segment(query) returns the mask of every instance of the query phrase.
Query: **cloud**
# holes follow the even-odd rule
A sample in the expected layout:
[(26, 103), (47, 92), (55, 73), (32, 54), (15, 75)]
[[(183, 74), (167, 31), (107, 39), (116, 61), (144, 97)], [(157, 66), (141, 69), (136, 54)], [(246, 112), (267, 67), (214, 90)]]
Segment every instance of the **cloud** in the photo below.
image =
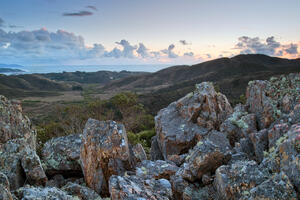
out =
[(98, 10), (97, 7), (91, 5), (87, 5), (89, 6), (87, 6), (85, 7), (93, 10), (96, 11)]
[(244, 54), (248, 54), (253, 53), (258, 54), (275, 55), (276, 49), (280, 47), (281, 45), (280, 43), (275, 40), (274, 36), (269, 37), (264, 41), (263, 41), (258, 37), (250, 38), (252, 37), (243, 36), (237, 39), (240, 41), (236, 44), (236, 49), (240, 49), (240, 53)]
[(173, 52), (173, 51), (175, 47), (175, 46), (176, 45), (172, 44), (170, 45), (169, 45), (168, 49), (161, 50), (162, 53), (167, 54), (169, 58), (176, 58), (179, 56), (177, 54)]
[(73, 16), (78, 17), (89, 16), (93, 15), (93, 13), (89, 11), (78, 11), (80, 12), (67, 13), (63, 13), (63, 16)]
[(185, 40), (181, 40), (179, 41), (182, 45), (186, 46), (184, 45), (190, 45), (190, 43), (189, 43)]
[(194, 55), (194, 53), (192, 52), (188, 52), (184, 53), (184, 57), (185, 56), (193, 57)]
[(128, 58), (132, 58), (135, 57), (134, 52), (135, 49), (136, 51), (137, 47), (135, 44), (134, 46), (130, 45), (130, 43), (126, 40), (122, 39), (124, 40), (119, 41), (121, 42), (116, 42), (116, 44), (120, 45), (124, 48), (123, 49), (121, 52), (122, 57)]
[(4, 25), (4, 21), (1, 17), (0, 19), (0, 27), (3, 27)]
[(149, 51), (145, 46), (143, 43), (139, 43), (139, 47), (136, 52), (138, 53), (138, 56), (139, 54), (142, 58), (146, 58), (150, 57), (150, 55)]
[(288, 45), (281, 44), (280, 42), (276, 41), (274, 36), (272, 36), (268, 37), (265, 41), (260, 39), (261, 38), (257, 37), (252, 38), (247, 36), (243, 36), (238, 39), (240, 41), (235, 45), (235, 49), (239, 49), (241, 54), (265, 54), (271, 56), (280, 56), (297, 55), (298, 53), (298, 45), (293, 43)]
[(291, 43), (290, 45), (285, 46), (286, 48), (284, 51), (288, 54), (298, 54), (298, 45), (296, 44)]

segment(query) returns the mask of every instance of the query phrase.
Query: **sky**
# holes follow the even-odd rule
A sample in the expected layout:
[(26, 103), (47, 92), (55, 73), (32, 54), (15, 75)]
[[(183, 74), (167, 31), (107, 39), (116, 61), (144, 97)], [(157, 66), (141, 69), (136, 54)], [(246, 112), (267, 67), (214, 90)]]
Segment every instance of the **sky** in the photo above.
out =
[(86, 65), (168, 64), (192, 64), (222, 57), (230, 57), (240, 54), (258, 53), (285, 58), (300, 58), (300, 52), (299, 48), (300, 42), (300, 0), (294, 0), (195, 0), (0, 0), (0, 63), (8, 64), (35, 65)]

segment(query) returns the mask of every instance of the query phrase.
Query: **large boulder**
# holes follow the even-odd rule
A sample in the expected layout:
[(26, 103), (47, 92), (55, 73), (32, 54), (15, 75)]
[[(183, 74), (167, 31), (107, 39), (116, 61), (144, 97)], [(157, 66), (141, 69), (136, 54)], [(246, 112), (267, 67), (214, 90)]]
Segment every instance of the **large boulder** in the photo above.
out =
[(36, 145), (36, 132), (31, 126), (30, 120), (26, 116), (22, 115), (22, 110), (19, 102), (15, 101), (9, 101), (4, 97), (0, 95), (0, 133), (1, 137), (0, 142), (0, 172), (4, 173), (7, 176), (10, 183), (10, 189), (14, 190), (24, 185), (25, 181), (31, 184), (44, 185), (47, 180), (47, 178), (41, 164), (40, 160), (35, 151)]
[(258, 124), (260, 129), (267, 128), (277, 119), (284, 115), (283, 114), (291, 112), (291, 111), (298, 102), (299, 104), (300, 96), (299, 97), (300, 89), (300, 74), (290, 74), (288, 75), (283, 75), (279, 77), (273, 77), (268, 81), (253, 81), (249, 82), (246, 94), (247, 100), (247, 105), (251, 113), (255, 113), (258, 119)]
[(87, 186), (91, 188), (100, 194), (104, 195), (108, 195), (108, 183), (110, 176), (115, 175), (124, 175), (125, 171), (134, 169), (135, 165), (132, 153), (129, 148), (127, 136), (126, 131), (124, 126), (113, 121), (98, 121), (93, 119), (89, 119), (85, 125), (84, 132), (82, 138), (82, 143), (81, 148), (80, 159), (82, 164), (82, 168)]
[(42, 152), (42, 158), (45, 164), (46, 168), (46, 173), (52, 176), (56, 174), (77, 175), (82, 174), (80, 163), (80, 149), (82, 141), (80, 134), (74, 134), (70, 135), (56, 138), (53, 138), (45, 143)]
[(201, 180), (202, 176), (206, 174), (214, 173), (217, 168), (222, 165), (227, 163), (230, 159), (231, 155), (230, 146), (229, 142), (224, 134), (220, 132), (214, 131), (209, 134), (207, 138), (198, 142), (196, 146), (191, 150), (189, 154), (186, 158), (186, 162), (183, 166), (183, 170), (182, 177), (192, 182), (196, 180)]
[(139, 177), (135, 176), (125, 176), (123, 177), (114, 175), (110, 177), (109, 186), (110, 196), (112, 200), (123, 200), (140, 199), (163, 200), (167, 200), (172, 199), (172, 190), (171, 185), (169, 181), (165, 179), (143, 179)]
[(189, 149), (196, 145), (198, 141), (205, 137), (210, 130), (215, 129), (219, 130), (220, 126), (225, 119), (232, 113), (232, 109), (226, 97), (222, 94), (216, 92), (212, 83), (204, 82), (203, 83), (196, 85), (196, 89), (194, 92), (187, 95), (176, 102), (171, 103), (167, 108), (161, 110), (155, 118), (155, 124), (157, 135), (157, 141), (160, 151), (166, 161), (169, 155), (177, 155), (187, 153)]

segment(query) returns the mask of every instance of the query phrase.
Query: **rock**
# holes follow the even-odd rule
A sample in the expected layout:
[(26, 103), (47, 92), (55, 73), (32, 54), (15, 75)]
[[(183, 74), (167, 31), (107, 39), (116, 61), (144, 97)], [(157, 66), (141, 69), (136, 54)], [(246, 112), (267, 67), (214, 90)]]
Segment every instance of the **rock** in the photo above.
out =
[(10, 189), (14, 190), (24, 185), (26, 180), (31, 184), (42, 185), (48, 180), (41, 165), (40, 159), (36, 154), (35, 150), (36, 146), (36, 131), (32, 129), (30, 120), (22, 114), (22, 109), (19, 101), (9, 101), (4, 97), (0, 95), (0, 136), (1, 134), (0, 143), (0, 172), (4, 173), (7, 177), (10, 183)]
[(253, 81), (249, 82), (246, 94), (247, 100), (247, 105), (251, 113), (255, 113), (258, 119), (258, 124), (260, 129), (267, 128), (277, 119), (281, 117), (285, 113), (289, 113), (296, 103), (299, 103), (300, 81), (300, 74), (291, 74), (287, 75), (283, 75), (279, 77), (273, 77), (268, 81)]
[(147, 160), (147, 156), (143, 147), (141, 144), (137, 144), (133, 147), (132, 151), (133, 150), (134, 157), (136, 158), (137, 162), (142, 162), (143, 160)]
[(184, 154), (180, 155), (172, 155), (168, 156), (168, 157), (167, 159), (172, 162), (174, 163), (179, 167), (183, 164), (185, 160), (188, 155), (189, 154)]
[(151, 179), (142, 179), (136, 176), (125, 176), (123, 177), (114, 175), (110, 177), (109, 184), (109, 189), (111, 196), (111, 200), (123, 200), (138, 199), (142, 200), (146, 199), (159, 200), (167, 200), (172, 199), (172, 192), (171, 185), (169, 181), (165, 179), (157, 179), (159, 180)]
[(66, 181), (62, 175), (58, 174), (59, 175), (54, 175), (51, 179), (47, 181), (46, 186), (47, 187), (53, 187), (60, 188), (66, 184)]
[[(248, 138), (241, 138), (239, 142), (235, 143), (234, 151), (237, 152), (238, 155), (241, 155), (248, 160), (255, 160), (255, 153), (252, 141), (251, 141), (250, 137), (246, 137)], [(245, 159), (241, 159), (244, 160), (245, 160)]]
[(288, 118), (288, 122), (292, 124), (300, 123), (300, 103), (299, 103), (297, 104), (296, 104), (291, 112), (289, 113)]
[(19, 101), (11, 101), (7, 100), (4, 96), (0, 95), (0, 133), (1, 137), (0, 140), (0, 144), (4, 144), (10, 140), (17, 139), (23, 139), (23, 142), (27, 144), (28, 146), (34, 150), (35, 150), (36, 146), (36, 132), (32, 127), (31, 123), (28, 117), (22, 114), (22, 109)]
[(276, 141), (287, 133), (289, 129), (289, 125), (286, 123), (282, 123), (280, 124), (276, 124), (271, 128), (268, 130), (268, 137), (269, 149), (273, 148), (274, 147), (275, 149), (276, 145)]
[(0, 199), (3, 200), (13, 200), (13, 198), (10, 191), (10, 187), (9, 182), (5, 174), (4, 174), (0, 172)]
[(214, 129), (218, 130), (222, 122), (232, 113), (232, 109), (225, 96), (215, 91), (212, 83), (204, 82), (203, 83), (196, 85), (196, 90), (176, 102), (171, 103), (167, 108), (161, 110), (155, 118), (155, 124), (157, 135), (157, 139), (158, 145), (166, 161), (169, 155), (178, 155), (187, 153), (193, 146), (207, 134), (209, 130)]
[(258, 132), (254, 133), (253, 132), (250, 136), (251, 140), (253, 144), (254, 150), (254, 152), (256, 156), (256, 158), (259, 163), (262, 162), (262, 161), (264, 157), (264, 150), (265, 152), (268, 148), (268, 131), (265, 129), (262, 130)]
[(267, 180), (269, 176), (267, 169), (260, 168), (255, 161), (238, 161), (230, 165), (224, 165), (220, 167), (216, 170), (216, 175), (214, 184), (218, 193), (222, 198), (227, 200), (232, 199), (240, 199), (244, 194), (248, 194), (252, 188), (257, 186)]
[(81, 135), (79, 134), (74, 134), (70, 135), (56, 138), (53, 138), (45, 143), (42, 152), (42, 158), (46, 166), (46, 173), (51, 176), (58, 174), (72, 175), (81, 176), (82, 172), (80, 164), (80, 157)]
[(11, 190), (14, 190), (24, 185), (26, 180), (31, 184), (44, 185), (47, 180), (47, 178), (43, 169), (39, 158), (33, 150), (29, 148), (24, 139), (14, 139), (16, 140), (11, 140), (0, 146), (0, 170), (8, 177), (10, 184)]
[(298, 192), (300, 192), (300, 178), (299, 180), (300, 174), (300, 124), (294, 124), (290, 129), (286, 135), (277, 140), (277, 144), (279, 148), (280, 166), (281, 171), (285, 172), (285, 173), (289, 178), (292, 183)]
[(144, 160), (136, 169), (136, 174), (138, 177), (142, 177), (144, 179), (148, 178), (149, 179), (153, 178), (155, 179), (159, 179), (163, 178), (166, 179), (170, 179), (170, 176), (174, 175), (178, 170), (179, 169), (176, 165), (168, 163), (168, 162), (160, 160), (154, 161)]
[(82, 186), (78, 184), (69, 182), (62, 188), (62, 190), (67, 192), (67, 194), (78, 197), (81, 200), (101, 200), (101, 197), (94, 191), (89, 188)]
[(193, 185), (190, 185), (184, 189), (182, 196), (182, 200), (199, 200), (197, 199), (206, 200), (212, 200), (219, 199), (216, 197), (215, 190), (210, 186), (202, 187), (198, 187), (198, 188)]
[(36, 185), (45, 185), (48, 179), (42, 167), (42, 165), (38, 156), (35, 151), (34, 151), (30, 149), (25, 149), (23, 154), (21, 158), (21, 165), (26, 175), (26, 180), (27, 180), (29, 184)]
[(297, 195), (293, 187), (293, 186), (286, 175), (282, 172), (283, 173), (273, 175), (271, 178), (263, 182), (259, 185), (251, 189), (249, 193), (244, 193), (244, 198), (247, 199), (271, 199), (286, 199), (295, 200), (297, 199)]
[(82, 138), (82, 142), (81, 149), (80, 158), (82, 165), (84, 176), (87, 186), (94, 190), (99, 194), (104, 195), (108, 195), (108, 181), (111, 175), (124, 175), (125, 171), (134, 169), (135, 165), (133, 157), (130, 153), (128, 145), (128, 141), (126, 133), (125, 128), (122, 124), (118, 124), (113, 121), (100, 121), (89, 119), (85, 125), (84, 132)]
[(158, 145), (157, 136), (153, 136), (151, 139), (151, 147), (150, 156), (152, 161), (159, 160), (163, 160), (164, 158), (162, 154)]
[(221, 124), (220, 131), (227, 134), (227, 136), (230, 142), (231, 146), (234, 146), (235, 142), (240, 142), (238, 141), (242, 138), (248, 137), (249, 133), (257, 132), (256, 118), (254, 114), (250, 114), (246, 111), (245, 107), (240, 104), (239, 104), (234, 108), (234, 112)]
[(66, 194), (65, 192), (61, 190), (56, 188), (46, 187), (45, 188), (35, 187), (25, 186), (27, 187), (22, 187), (20, 188), (15, 192), (17, 197), (20, 199), (33, 200), (56, 200), (75, 200), (75, 198), (71, 196)]
[(216, 131), (212, 131), (206, 139), (199, 141), (197, 145), (194, 147), (186, 158), (186, 162), (183, 166), (183, 172), (182, 177), (192, 182), (196, 180), (201, 180), (202, 176), (208, 173), (213, 173), (220, 166), (227, 163), (230, 159), (230, 146), (229, 142), (224, 134)]

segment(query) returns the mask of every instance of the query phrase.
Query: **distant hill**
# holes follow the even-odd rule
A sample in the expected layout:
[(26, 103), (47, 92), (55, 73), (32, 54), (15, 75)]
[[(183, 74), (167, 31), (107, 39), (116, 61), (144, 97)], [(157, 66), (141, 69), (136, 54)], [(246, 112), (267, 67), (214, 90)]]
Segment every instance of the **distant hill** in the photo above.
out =
[(88, 72), (82, 72), (76, 71), (78, 72), (72, 72), (54, 73), (40, 74), (40, 75), (50, 79), (53, 80), (60, 81), (75, 82), (83, 84), (84, 83), (88, 83), (86, 84), (93, 83), (106, 84), (112, 81), (113, 80), (115, 80), (135, 75), (145, 75), (150, 73), (142, 72), (132, 72), (126, 71), (116, 72), (108, 71)]
[(187, 93), (193, 91), (195, 84), (205, 81), (211, 81), (216, 83), (220, 89), (221, 92), (227, 95), (232, 103), (236, 103), (241, 95), (245, 93), (245, 89), (249, 80), (266, 79), (274, 75), (295, 72), (300, 72), (300, 59), (289, 60), (257, 54), (250, 54), (248, 55), (239, 55), (232, 58), (222, 58), (194, 65), (190, 66), (177, 66), (166, 68), (155, 73), (138, 76), (129, 77), (114, 81), (104, 87), (106, 91), (114, 89), (129, 90), (140, 92), (143, 103), (155, 113), (160, 109), (165, 107), (170, 103), (183, 96)]
[(0, 68), (0, 73), (17, 73), (24, 72), (24, 71), (19, 69), (5, 68)]

